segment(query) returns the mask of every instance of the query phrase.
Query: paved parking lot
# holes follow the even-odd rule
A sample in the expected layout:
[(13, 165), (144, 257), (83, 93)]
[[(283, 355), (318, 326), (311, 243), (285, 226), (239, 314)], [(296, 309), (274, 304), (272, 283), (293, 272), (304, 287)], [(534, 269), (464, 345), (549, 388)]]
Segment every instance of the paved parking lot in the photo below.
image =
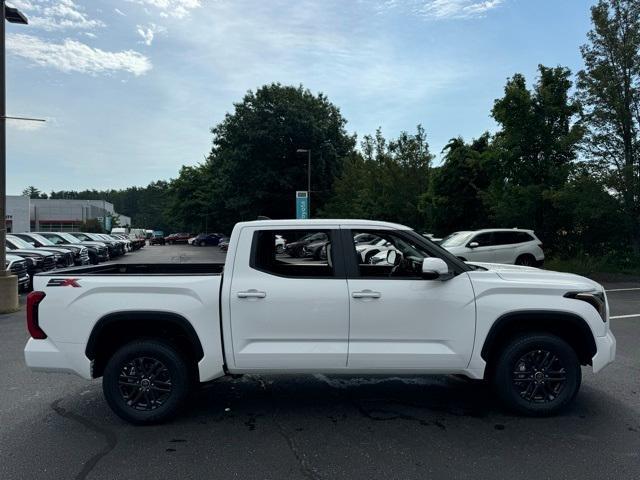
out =
[[(90, 479), (171, 478), (307, 479), (504, 478), (596, 478), (636, 479), (640, 477), (640, 317), (625, 317), (640, 313), (640, 288), (640, 283), (607, 284), (613, 316), (626, 316), (611, 321), (618, 340), (618, 361), (596, 377), (585, 368), (582, 391), (573, 407), (561, 416), (547, 419), (519, 418), (496, 409), (486, 386), (455, 377), (278, 376), (274, 377), (248, 376), (216, 382), (196, 393), (185, 414), (170, 424), (151, 427), (132, 427), (113, 415), (102, 398), (100, 381), (87, 382), (73, 376), (28, 372), (21, 351), (26, 340), (23, 313), (0, 316), (0, 479), (86, 478)], [(157, 246), (127, 255), (125, 262), (166, 261), (223, 261), (224, 257), (215, 247)]]

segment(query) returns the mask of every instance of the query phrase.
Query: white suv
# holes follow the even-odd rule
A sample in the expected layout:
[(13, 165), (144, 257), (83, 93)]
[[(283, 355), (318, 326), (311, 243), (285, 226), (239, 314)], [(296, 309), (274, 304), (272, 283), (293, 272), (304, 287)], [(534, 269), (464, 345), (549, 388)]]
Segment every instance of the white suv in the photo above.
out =
[(532, 230), (512, 229), (482, 229), (484, 230), (455, 232), (444, 239), (440, 245), (464, 261), (512, 264), (527, 266), (542, 266), (544, 262), (544, 255), (541, 242)]

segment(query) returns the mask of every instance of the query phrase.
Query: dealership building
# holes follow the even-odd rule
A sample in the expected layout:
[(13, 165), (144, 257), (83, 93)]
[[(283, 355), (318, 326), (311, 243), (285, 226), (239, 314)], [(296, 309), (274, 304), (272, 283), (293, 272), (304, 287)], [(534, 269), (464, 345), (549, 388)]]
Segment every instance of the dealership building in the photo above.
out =
[(51, 231), (64, 231), (71, 232), (81, 230), (82, 224), (88, 220), (96, 220), (102, 224), (106, 231), (110, 231), (116, 217), (120, 226), (131, 226), (131, 218), (115, 212), (113, 204), (102, 200), (37, 199), (31, 199), (27, 196), (6, 196), (6, 224), (8, 232)]

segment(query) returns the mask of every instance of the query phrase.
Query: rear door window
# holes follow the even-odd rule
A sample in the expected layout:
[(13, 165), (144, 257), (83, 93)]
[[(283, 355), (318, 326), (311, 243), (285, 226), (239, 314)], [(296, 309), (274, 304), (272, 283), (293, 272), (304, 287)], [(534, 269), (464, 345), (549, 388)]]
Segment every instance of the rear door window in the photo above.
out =
[[(328, 278), (339, 276), (339, 271), (335, 267), (335, 260), (336, 254), (333, 247), (337, 233), (331, 230), (322, 230), (282, 229), (280, 230), (259, 230), (254, 232), (250, 264), (252, 268), (271, 274), (285, 277)], [(281, 244), (284, 238), (284, 250)]]

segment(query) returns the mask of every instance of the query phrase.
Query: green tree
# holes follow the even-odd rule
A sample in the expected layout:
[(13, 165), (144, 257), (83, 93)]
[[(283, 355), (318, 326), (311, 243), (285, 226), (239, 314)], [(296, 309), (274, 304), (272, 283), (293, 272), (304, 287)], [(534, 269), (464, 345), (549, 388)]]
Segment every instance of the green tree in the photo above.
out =
[(403, 131), (397, 139), (387, 141), (379, 129), (374, 136), (366, 135), (361, 143), (361, 153), (352, 155), (345, 163), (343, 172), (334, 182), (334, 195), (322, 213), (325, 216), (352, 218), (357, 217), (399, 222), (421, 229), (426, 226), (426, 216), (420, 204), (423, 196), (428, 191), (430, 166), (433, 157), (430, 153), (425, 131), (422, 126), (418, 126), (415, 135)]
[(182, 170), (171, 189), (178, 198), (189, 199), (184, 207), (174, 201), (171, 210), (176, 216), (183, 214), (191, 222), (195, 221), (194, 216), (210, 214), (222, 228), (229, 229), (236, 221), (254, 219), (259, 215), (275, 218), (295, 218), (295, 191), (307, 189), (307, 157), (296, 152), (300, 149), (311, 149), (311, 209), (312, 215), (322, 209), (330, 194), (334, 177), (340, 174), (344, 158), (352, 153), (356, 140), (345, 131), (346, 121), (335, 106), (322, 94), (315, 95), (302, 87), (292, 87), (274, 83), (247, 93), (241, 102), (234, 105), (234, 111), (227, 114), (222, 122), (213, 128), (213, 147), (207, 160), (203, 165)]
[(640, 3), (636, 0), (601, 0), (591, 9), (592, 29), (588, 34), (588, 43), (581, 47), (585, 68), (578, 73), (579, 97), (584, 106), (584, 121), (587, 126), (587, 133), (584, 144), (587, 154), (606, 174), (607, 183), (620, 197), (627, 215), (626, 225), (631, 245), (635, 253), (640, 253), (640, 156), (639, 151), (640, 139)]
[(29, 186), (23, 190), (22, 195), (30, 197), (32, 199), (44, 199), (48, 198), (47, 194), (42, 192), (34, 186)]
[(459, 230), (481, 228), (489, 226), (488, 212), (483, 201), (483, 194), (489, 186), (492, 178), (492, 166), (495, 162), (492, 154), (489, 134), (485, 133), (479, 138), (468, 144), (460, 137), (451, 139), (443, 150), (444, 156), (442, 165), (433, 170), (431, 188), (423, 200), (423, 209), (428, 212), (429, 223), (433, 231), (441, 236)]
[(503, 97), (495, 101), (491, 116), (500, 124), (500, 129), (495, 135), (492, 147), (499, 163), (490, 186), (484, 196), (485, 202), (495, 223), (501, 226), (534, 228), (541, 237), (552, 244), (558, 233), (558, 214), (549, 198), (552, 193), (566, 184), (577, 157), (578, 146), (583, 134), (583, 128), (577, 120), (580, 109), (579, 104), (568, 95), (572, 86), (570, 70), (562, 67), (550, 68), (540, 65), (538, 78), (532, 90), (528, 90), (524, 76), (517, 74), (507, 81)]
[(82, 223), (80, 227), (80, 231), (91, 233), (105, 233), (101, 222), (96, 219), (89, 219)]

